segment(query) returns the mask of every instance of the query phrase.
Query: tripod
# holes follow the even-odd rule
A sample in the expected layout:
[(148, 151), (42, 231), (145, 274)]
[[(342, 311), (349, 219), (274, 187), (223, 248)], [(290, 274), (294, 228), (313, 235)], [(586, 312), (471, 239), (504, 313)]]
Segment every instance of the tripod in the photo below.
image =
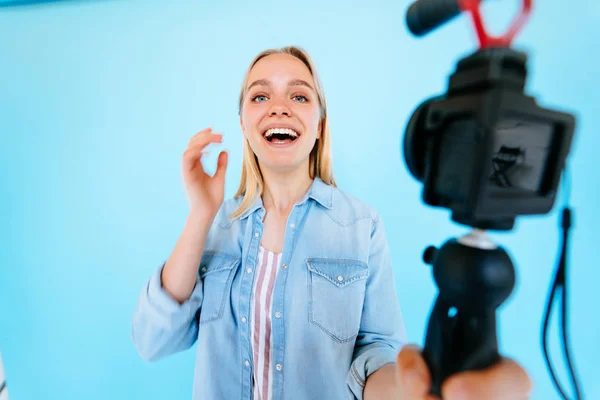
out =
[(457, 239), (449, 239), (439, 250), (432, 246), (426, 249), (423, 256), (425, 262), (433, 266), (433, 276), (439, 291), (430, 316), (423, 354), (432, 376), (432, 384), (431, 393), (440, 396), (442, 383), (449, 376), (462, 371), (481, 369), (491, 366), (500, 360), (496, 334), (496, 309), (508, 298), (514, 287), (515, 281), (515, 271), (512, 261), (506, 251), (492, 242), (483, 230), (474, 229), (469, 234)]

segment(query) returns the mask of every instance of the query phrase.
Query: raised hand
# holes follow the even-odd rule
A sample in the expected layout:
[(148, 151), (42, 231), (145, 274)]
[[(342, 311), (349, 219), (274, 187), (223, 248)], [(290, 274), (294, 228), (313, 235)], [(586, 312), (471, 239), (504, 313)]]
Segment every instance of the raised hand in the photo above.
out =
[(219, 154), (217, 165), (217, 169), (213, 177), (206, 173), (202, 164), (202, 157), (206, 152), (206, 147), (212, 143), (222, 143), (223, 137), (221, 133), (213, 133), (212, 128), (206, 128), (193, 136), (189, 141), (188, 146), (183, 155), (182, 171), (188, 197), (190, 202), (191, 212), (204, 215), (209, 219), (213, 219), (224, 200), (224, 183), (228, 157), (227, 153), (223, 151)]

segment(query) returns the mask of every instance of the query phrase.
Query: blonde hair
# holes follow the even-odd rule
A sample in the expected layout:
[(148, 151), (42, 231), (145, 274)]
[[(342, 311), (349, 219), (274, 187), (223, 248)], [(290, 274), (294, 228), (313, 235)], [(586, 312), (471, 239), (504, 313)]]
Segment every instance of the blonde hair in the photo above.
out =
[[(321, 134), (309, 156), (309, 174), (312, 180), (317, 177), (332, 186), (336, 186), (332, 168), (331, 143), (325, 94), (313, 62), (308, 54), (304, 49), (294, 46), (287, 46), (279, 49), (267, 49), (258, 54), (253, 60), (247, 70), (243, 81), (239, 99), (239, 114), (241, 115), (249, 74), (256, 63), (265, 57), (274, 54), (287, 54), (295, 57), (304, 63), (313, 77), (321, 111), (320, 120)], [(235, 197), (243, 196), (242, 201), (236, 211), (231, 214), (232, 219), (238, 218), (246, 212), (263, 193), (264, 187), (263, 177), (256, 156), (253, 152), (246, 138), (243, 143), (243, 157), (240, 184)]]

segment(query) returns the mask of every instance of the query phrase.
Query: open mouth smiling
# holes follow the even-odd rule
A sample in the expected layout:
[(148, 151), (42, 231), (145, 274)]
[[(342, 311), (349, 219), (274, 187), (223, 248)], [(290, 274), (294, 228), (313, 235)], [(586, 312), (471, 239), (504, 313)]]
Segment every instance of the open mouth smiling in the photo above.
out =
[(275, 144), (288, 144), (293, 142), (299, 138), (300, 134), (293, 129), (289, 128), (270, 128), (263, 133), (263, 137), (269, 142)]

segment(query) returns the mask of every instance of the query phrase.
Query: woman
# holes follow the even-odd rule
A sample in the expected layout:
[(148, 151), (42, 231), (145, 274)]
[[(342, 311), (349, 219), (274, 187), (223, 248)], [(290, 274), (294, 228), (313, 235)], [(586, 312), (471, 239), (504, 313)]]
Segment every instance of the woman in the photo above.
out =
[[(191, 208), (185, 228), (167, 262), (157, 270), (142, 293), (133, 320), (133, 339), (140, 355), (147, 360), (156, 360), (198, 344), (193, 399), (428, 399), (429, 374), (417, 347), (406, 345), (389, 252), (382, 222), (375, 209), (337, 189), (331, 168), (330, 138), (325, 95), (310, 57), (301, 48), (289, 47), (261, 52), (252, 62), (246, 74), (239, 99), (240, 123), (244, 138), (243, 166), (240, 186), (234, 198), (224, 202), (224, 180), (228, 153), (219, 154), (215, 176), (205, 174), (200, 159), (208, 144), (222, 142), (222, 135), (207, 128), (192, 137), (183, 156), (183, 173)], [(444, 398), (525, 398), (530, 385), (526, 375), (516, 364), (508, 360), (490, 370), (449, 379)]]

